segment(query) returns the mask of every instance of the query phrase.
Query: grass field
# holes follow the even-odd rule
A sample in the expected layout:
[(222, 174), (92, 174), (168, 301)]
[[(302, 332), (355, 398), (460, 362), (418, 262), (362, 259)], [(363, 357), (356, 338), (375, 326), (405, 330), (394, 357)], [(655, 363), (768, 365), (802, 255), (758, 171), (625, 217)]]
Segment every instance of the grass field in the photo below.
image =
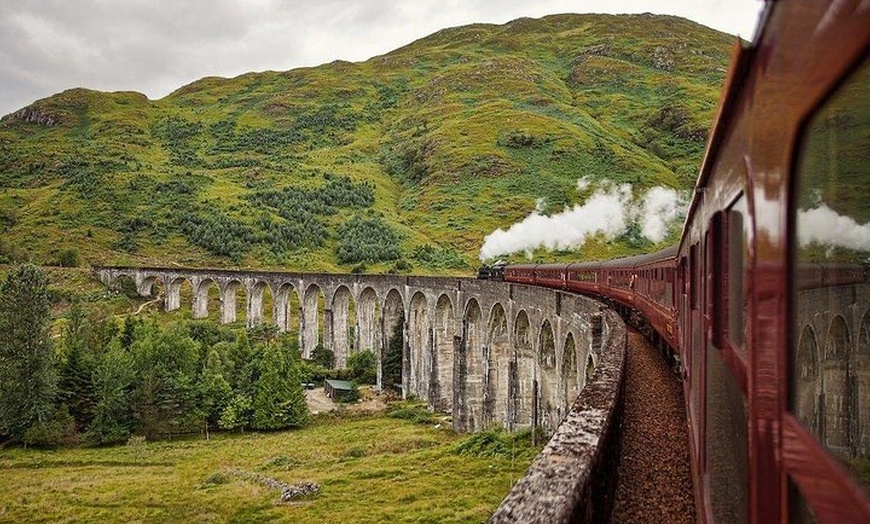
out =
[[(295, 523), (484, 522), (530, 463), (535, 451), (528, 447), (490, 458), (457, 453), (456, 448), (465, 437), (443, 429), (379, 415), (353, 418), (322, 417), (303, 430), (275, 433), (218, 434), (207, 440), (200, 438), (162, 442), (133, 441), (125, 446), (99, 449), (84, 448), (49, 451), (16, 448), (0, 450), (0, 522), (291, 522)], [(322, 484), (321, 493), (298, 502), (280, 503), (280, 493), (231, 473), (231, 469), (254, 473), (291, 484), (308, 479)]]

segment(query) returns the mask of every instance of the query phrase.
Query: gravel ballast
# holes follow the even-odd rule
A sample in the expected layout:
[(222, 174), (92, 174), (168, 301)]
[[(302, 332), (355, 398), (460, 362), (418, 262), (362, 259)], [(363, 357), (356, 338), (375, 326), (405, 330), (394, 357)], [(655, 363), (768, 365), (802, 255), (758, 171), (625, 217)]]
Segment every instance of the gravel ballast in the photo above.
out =
[(612, 523), (644, 523), (657, 522), (673, 524), (696, 522), (696, 517), (690, 467), (686, 415), (682, 385), (650, 342), (635, 330), (629, 328), (622, 445), (616, 500), (612, 517)]

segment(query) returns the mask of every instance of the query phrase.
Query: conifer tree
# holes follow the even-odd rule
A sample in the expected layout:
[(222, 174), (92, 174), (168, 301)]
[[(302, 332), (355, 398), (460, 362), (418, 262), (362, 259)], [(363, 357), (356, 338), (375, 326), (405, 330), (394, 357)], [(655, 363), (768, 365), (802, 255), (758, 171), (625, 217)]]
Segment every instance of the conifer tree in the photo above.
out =
[(93, 373), (97, 363), (97, 357), (94, 351), (90, 346), (89, 325), (84, 309), (79, 302), (74, 302), (71, 308), (68, 322), (65, 328), (61, 346), (64, 357), (63, 363), (60, 367), (60, 376), (58, 402), (67, 406), (70, 414), (75, 421), (76, 427), (79, 431), (84, 430), (90, 423), (93, 417), (94, 395)]
[(94, 387), (95, 403), (93, 419), (85, 435), (85, 441), (93, 445), (107, 445), (123, 442), (130, 436), (132, 425), (132, 418), (130, 402), (130, 391), (134, 377), (133, 358), (118, 338), (111, 344), (94, 371)]
[(48, 281), (42, 270), (30, 263), (16, 267), (0, 283), (0, 367), (0, 435), (5, 435), (15, 440), (21, 440), (28, 429), (35, 423), (45, 424), (54, 417), (57, 379), (56, 364), (48, 334), (49, 310)]
[(219, 422), (221, 415), (229, 404), (232, 398), (232, 391), (228, 382), (223, 375), (223, 366), (218, 352), (212, 348), (208, 355), (199, 379), (198, 388), (200, 400), (200, 407), (204, 414), (204, 428), (207, 439), (209, 427), (215, 425)]
[(398, 384), (402, 384), (403, 350), (403, 327), (404, 319), (402, 316), (396, 323), (389, 339), (386, 352), (383, 362), (383, 375), (382, 380), (384, 388), (393, 388)]
[(197, 410), (196, 395), (197, 361), (199, 346), (179, 325), (161, 331), (151, 326), (131, 346), (136, 376), (132, 394), (133, 414), (138, 430), (150, 437), (185, 432), (195, 429), (202, 414)]
[(277, 344), (267, 344), (262, 349), (259, 377), (255, 384), (255, 394), (253, 400), (253, 418), (252, 425), (254, 429), (272, 430), (303, 426), (308, 421), (308, 411), (297, 367), (291, 354)]

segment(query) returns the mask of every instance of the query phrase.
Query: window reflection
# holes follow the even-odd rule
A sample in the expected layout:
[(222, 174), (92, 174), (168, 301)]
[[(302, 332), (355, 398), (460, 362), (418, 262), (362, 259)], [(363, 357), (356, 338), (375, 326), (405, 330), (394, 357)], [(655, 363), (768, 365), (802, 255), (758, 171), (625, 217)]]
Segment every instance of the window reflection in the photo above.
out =
[(819, 110), (808, 124), (799, 147), (795, 220), (794, 309), (791, 360), (792, 385), (791, 406), (796, 416), (831, 453), (854, 472), (858, 481), (866, 486), (868, 479), (858, 472), (870, 470), (870, 369), (870, 272), (870, 165), (870, 74), (865, 62)]

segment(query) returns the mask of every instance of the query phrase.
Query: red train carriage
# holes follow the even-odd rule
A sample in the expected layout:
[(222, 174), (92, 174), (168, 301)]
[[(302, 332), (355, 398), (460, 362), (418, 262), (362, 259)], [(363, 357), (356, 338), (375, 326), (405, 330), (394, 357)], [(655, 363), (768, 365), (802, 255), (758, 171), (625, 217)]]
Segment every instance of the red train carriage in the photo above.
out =
[(506, 265), (503, 271), (504, 276), (504, 280), (514, 282), (529, 284), (536, 284), (535, 273), (536, 264), (524, 264), (522, 265)]
[(870, 286), (868, 275), (870, 251), (870, 71), (867, 61), (870, 33), (870, 3), (863, 1), (779, 1), (768, 3), (753, 45), (736, 44), (730, 74), (678, 247), (660, 253), (604, 262), (504, 267), (505, 280), (595, 294), (642, 314), (664, 340), (679, 352), (683, 361), (691, 456), (699, 520), (710, 523), (870, 522), (870, 504), (866, 489), (852, 473), (870, 467)]
[[(701, 516), (706, 522), (870, 522), (870, 506), (865, 493), (849, 473), (850, 464), (866, 462), (870, 438), (870, 370), (860, 355), (870, 350), (859, 335), (869, 306), (857, 263), (868, 260), (870, 245), (860, 239), (860, 225), (868, 222), (866, 189), (869, 182), (867, 144), (869, 94), (866, 58), (870, 33), (870, 7), (864, 2), (780, 2), (769, 3), (757, 41), (748, 49), (738, 45), (729, 82), (686, 221), (677, 259), (685, 279), (679, 306), (682, 348), (688, 371), (686, 388), (691, 424), (692, 461)], [(821, 265), (822, 286), (809, 293), (800, 282), (807, 262)], [(805, 328), (826, 338), (823, 344), (804, 341), (809, 350), (800, 352), (801, 335)], [(857, 242), (853, 231), (836, 238), (843, 225), (859, 230)]]

